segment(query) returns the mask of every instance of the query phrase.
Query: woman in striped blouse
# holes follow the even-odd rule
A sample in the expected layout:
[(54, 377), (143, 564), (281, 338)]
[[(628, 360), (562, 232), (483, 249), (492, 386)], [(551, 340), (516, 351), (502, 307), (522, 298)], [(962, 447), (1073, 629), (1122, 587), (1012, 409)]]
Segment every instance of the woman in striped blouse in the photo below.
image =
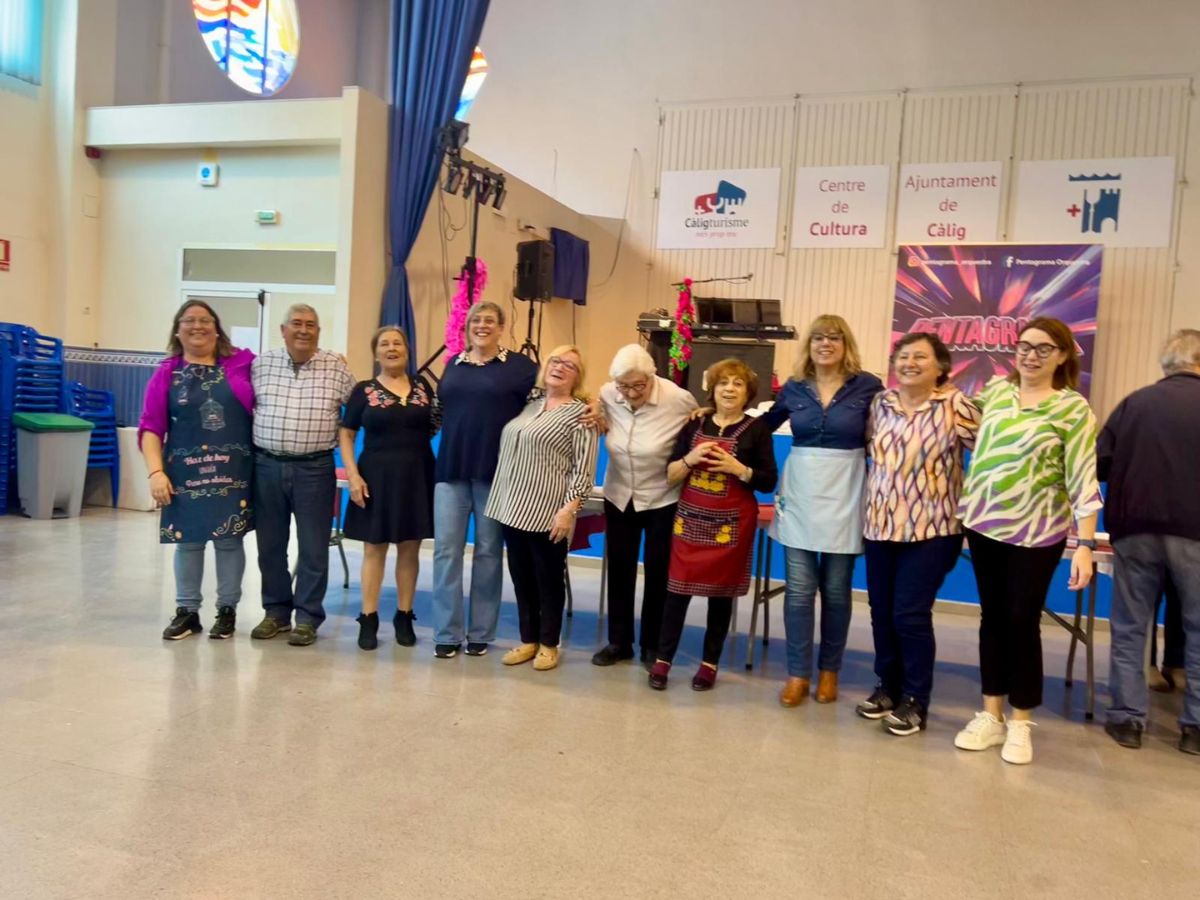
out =
[(585, 372), (579, 348), (566, 344), (552, 351), (541, 374), (545, 397), (531, 401), (520, 414), (503, 428), (495, 477), (485, 514), (503, 525), (509, 568), (517, 601), (522, 644), (509, 651), (502, 660), (505, 665), (516, 665), (534, 659), (534, 669), (545, 670), (558, 666), (558, 646), (565, 602), (565, 568), (567, 551), (576, 516), (593, 488), (597, 448), (597, 431), (581, 426), (580, 419), (588, 407), (580, 395)]
[[(1079, 546), (1072, 558), (1069, 589), (1084, 589), (1093, 574), (1092, 553), (1097, 514), (1102, 505), (1097, 478), (1095, 418), (1084, 397), (1076, 391), (1080, 367), (1074, 338), (1068, 326), (1056, 319), (1041, 316), (1025, 324), (1016, 346), (1016, 372), (991, 381), (976, 399), (982, 410), (982, 420), (960, 507), (981, 602), (980, 667), (984, 707), (955, 738), (956, 748), (976, 751), (1003, 744), (1001, 759), (1014, 765), (1032, 762), (1031, 713), (1041, 703), (1043, 678), (1040, 617), (1051, 579), (1064, 550), (1073, 519), (1078, 526)], [(1013, 715), (1006, 720), (1002, 708), (1007, 695)]]

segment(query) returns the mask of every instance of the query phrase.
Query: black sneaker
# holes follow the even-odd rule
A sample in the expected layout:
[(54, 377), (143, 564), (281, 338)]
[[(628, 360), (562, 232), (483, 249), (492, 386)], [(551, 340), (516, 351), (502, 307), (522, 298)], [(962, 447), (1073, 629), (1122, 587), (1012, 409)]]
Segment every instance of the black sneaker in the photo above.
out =
[(178, 607), (170, 624), (164, 629), (162, 636), (164, 640), (181, 640), (203, 631), (197, 612), (182, 607)]
[(479, 657), (487, 654), (489, 647), (488, 643), (484, 642), (468, 642), (466, 646), (465, 653), (470, 656)]
[(447, 659), (454, 658), (458, 653), (462, 644), (436, 644), (434, 652), (436, 658), (443, 659)]
[(856, 706), (856, 713), (865, 718), (873, 720), (884, 718), (895, 708), (895, 702), (881, 684), (877, 684), (871, 695)]
[(904, 697), (901, 702), (884, 720), (884, 726), (890, 733), (900, 736), (907, 736), (918, 733), (926, 728), (927, 722), (927, 713), (913, 697)]
[(235, 608), (228, 606), (223, 606), (218, 609), (216, 620), (209, 632), (209, 638), (218, 640), (232, 637), (235, 631), (236, 617)]
[(413, 627), (415, 616), (414, 612), (397, 610), (393, 620), (396, 641), (399, 645), (408, 647), (415, 646), (417, 639)]
[(359, 648), (365, 651), (375, 650), (378, 646), (377, 635), (379, 624), (378, 612), (368, 614), (360, 614), (356, 620), (360, 627), (357, 641)]
[(632, 647), (623, 647), (613, 644), (609, 644), (595, 653), (591, 659), (592, 665), (604, 667), (611, 666), (621, 661), (632, 659), (634, 655)]

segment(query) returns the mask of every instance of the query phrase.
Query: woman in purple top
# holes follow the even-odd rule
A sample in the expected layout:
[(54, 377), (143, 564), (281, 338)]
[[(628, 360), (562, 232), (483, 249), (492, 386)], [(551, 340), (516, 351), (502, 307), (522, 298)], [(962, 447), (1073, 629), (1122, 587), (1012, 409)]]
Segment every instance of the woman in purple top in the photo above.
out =
[(161, 510), (160, 543), (175, 543), (176, 611), (162, 638), (176, 641), (202, 631), (199, 616), (205, 544), (212, 540), (216, 554), (218, 614), (209, 638), (220, 639), (232, 637), (245, 563), (243, 536), (253, 525), (251, 499), (253, 390), (249, 375), (254, 353), (233, 347), (215, 311), (203, 301), (188, 301), (175, 314), (166, 356), (147, 385), (137, 438), (148, 468), (151, 494)]

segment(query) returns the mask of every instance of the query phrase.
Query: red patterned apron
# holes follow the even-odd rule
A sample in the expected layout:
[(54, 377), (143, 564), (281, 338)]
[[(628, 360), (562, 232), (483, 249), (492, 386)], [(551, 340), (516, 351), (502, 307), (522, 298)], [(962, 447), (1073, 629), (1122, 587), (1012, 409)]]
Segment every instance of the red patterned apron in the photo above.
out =
[[(689, 474), (679, 502), (673, 528), (668, 584), (668, 591), (689, 596), (741, 596), (749, 592), (751, 559), (758, 516), (758, 503), (752, 490), (734, 475), (707, 471), (698, 466)], [(736, 456), (737, 438), (756, 420), (748, 417), (732, 433), (717, 437), (705, 435), (698, 428), (688, 451), (705, 442), (714, 442)]]

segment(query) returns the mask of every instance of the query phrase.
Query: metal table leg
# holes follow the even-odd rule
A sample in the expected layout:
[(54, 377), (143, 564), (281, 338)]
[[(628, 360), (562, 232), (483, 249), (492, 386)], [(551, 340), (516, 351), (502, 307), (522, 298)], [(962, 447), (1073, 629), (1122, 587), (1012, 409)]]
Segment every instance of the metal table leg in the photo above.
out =
[(1073, 685), (1073, 669), (1077, 644), (1080, 639), (1081, 631), (1080, 627), (1083, 607), (1084, 592), (1079, 590), (1074, 592), (1076, 602), (1073, 623), (1068, 629), (1071, 635), (1065, 679), (1065, 684), (1068, 688)]
[[(750, 625), (747, 638), (747, 649), (745, 665), (745, 670), (753, 669), (754, 645), (757, 626), (759, 599), (763, 593), (764, 553), (769, 552), (765, 548), (768, 543), (764, 530), (759, 529), (756, 540), (754, 590)], [(766, 570), (769, 578), (769, 569)]]
[(1089, 721), (1094, 718), (1095, 694), (1094, 665), (1094, 629), (1097, 589), (1098, 572), (1094, 571), (1088, 590), (1088, 606), (1086, 632), (1087, 703), (1085, 717)]

